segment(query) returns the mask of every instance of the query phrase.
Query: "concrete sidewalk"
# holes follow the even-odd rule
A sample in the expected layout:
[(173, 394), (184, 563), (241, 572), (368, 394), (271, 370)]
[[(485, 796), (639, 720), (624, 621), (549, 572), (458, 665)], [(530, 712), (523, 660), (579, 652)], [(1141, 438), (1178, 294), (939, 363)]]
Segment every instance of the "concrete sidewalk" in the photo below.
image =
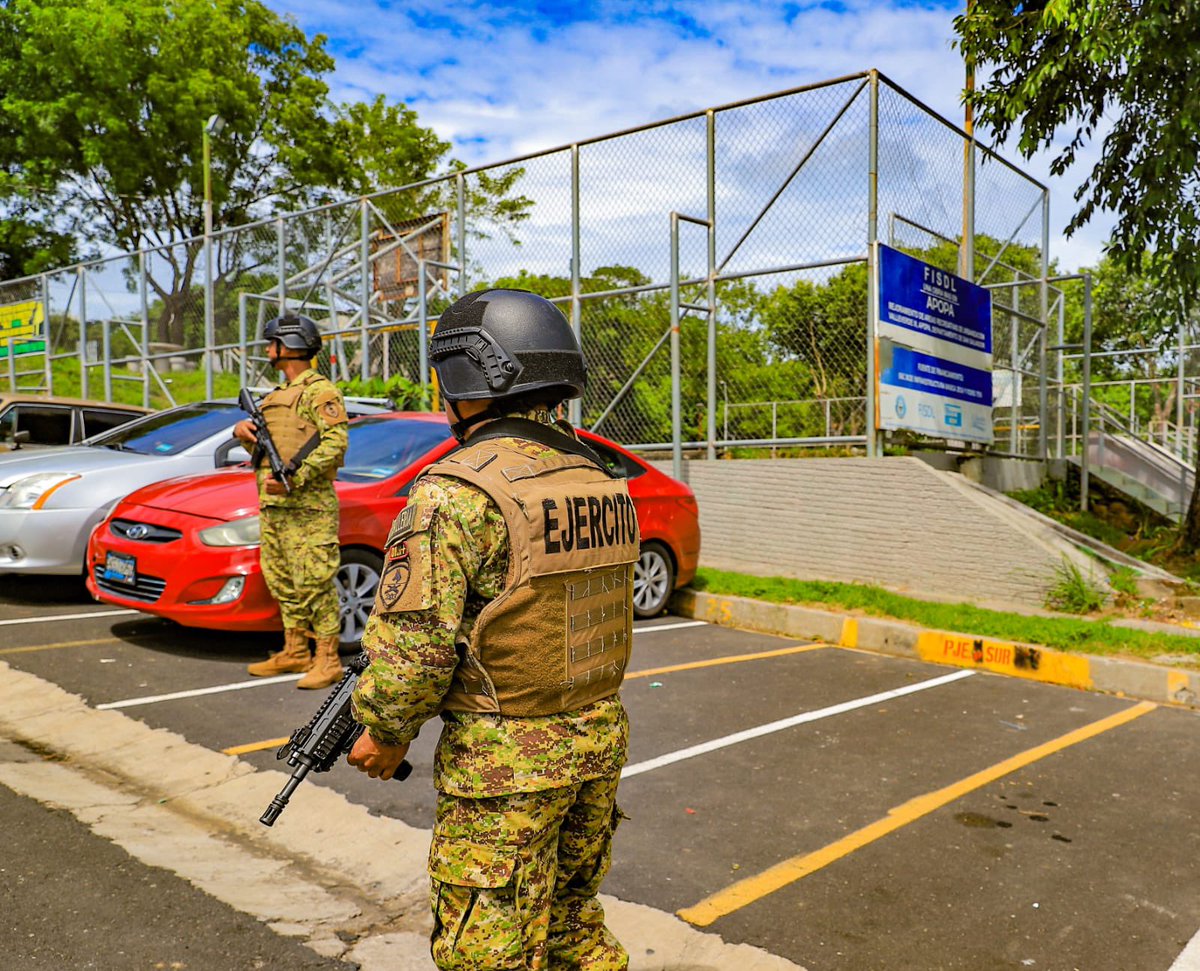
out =
[[(150, 727), (115, 710), (98, 711), (56, 685), (0, 662), (0, 784), (51, 809), (67, 811), (90, 829), (91, 839), (112, 841), (141, 864), (169, 871), (214, 899), (266, 924), (276, 934), (306, 946), (329, 961), (244, 964), (262, 968), (333, 967), (338, 960), (363, 971), (434, 971), (428, 948), (430, 924), (426, 867), (429, 833), (394, 819), (374, 815), (327, 786), (308, 783), (272, 829), (260, 825), (259, 816), (289, 777), (281, 771), (259, 771), (239, 759), (200, 747), (171, 732)], [(630, 971), (804, 971), (793, 963), (748, 945), (727, 943), (717, 935), (697, 930), (672, 914), (605, 895), (607, 922), (630, 952)], [(101, 926), (116, 941), (144, 938), (147, 915), (132, 906), (82, 896), (70, 902), (73, 927)], [(229, 971), (199, 927), (173, 954), (188, 956), (185, 966), (194, 971)], [(43, 873), (56, 867), (31, 848), (28, 863)], [(85, 868), (96, 853), (77, 853), (69, 866)], [(198, 910), (199, 903), (177, 888), (175, 898)], [(262, 941), (257, 953), (270, 953)]]
[[(1045, 683), (1194, 708), (1200, 707), (1200, 670), (1111, 657), (1067, 653), (1039, 645), (1008, 642), (968, 633), (927, 629), (900, 621), (856, 616), (808, 607), (770, 603), (744, 598), (714, 595), (685, 589), (674, 594), (670, 608), (676, 613), (716, 624), (883, 653), (930, 662), (987, 671)], [(1130, 624), (1144, 629), (1166, 631), (1167, 625)], [(1181, 627), (1171, 633), (1190, 634), (1197, 633)]]

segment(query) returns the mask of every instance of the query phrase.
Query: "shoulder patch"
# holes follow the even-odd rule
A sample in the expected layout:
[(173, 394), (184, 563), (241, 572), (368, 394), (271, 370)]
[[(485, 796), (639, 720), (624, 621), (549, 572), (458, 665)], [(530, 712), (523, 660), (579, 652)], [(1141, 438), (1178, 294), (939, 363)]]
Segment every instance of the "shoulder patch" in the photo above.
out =
[(341, 394), (336, 387), (331, 386), (317, 389), (312, 400), (312, 406), (324, 420), (332, 424), (339, 423), (348, 420)]
[(386, 542), (385, 559), (376, 594), (374, 609), (377, 613), (401, 612), (428, 608), (433, 605), (431, 564), (428, 533), (434, 512), (433, 505), (410, 502), (395, 520)]
[(418, 502), (411, 501), (397, 516), (388, 535), (385, 547), (391, 548), (415, 533), (427, 531), (430, 526), (434, 511), (432, 506)]

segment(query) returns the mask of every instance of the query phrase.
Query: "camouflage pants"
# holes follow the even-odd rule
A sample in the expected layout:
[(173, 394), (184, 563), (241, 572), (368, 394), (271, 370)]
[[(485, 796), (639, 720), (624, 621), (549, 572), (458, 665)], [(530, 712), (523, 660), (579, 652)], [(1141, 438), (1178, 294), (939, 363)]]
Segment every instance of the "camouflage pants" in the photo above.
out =
[(340, 607), (334, 579), (340, 564), (340, 552), (337, 539), (338, 516), (324, 511), (298, 508), (264, 506), (261, 510), (261, 534), (260, 563), (265, 582), (273, 598), (278, 602), (285, 629), (307, 629), (320, 637), (340, 633)]
[(439, 795), (430, 858), (431, 900), (434, 922), (431, 951), (438, 969), (451, 971), (627, 971), (628, 954), (604, 924), (604, 912), (596, 894), (611, 862), (612, 835), (620, 815), (616, 803), (617, 775), (556, 789), (479, 799)]

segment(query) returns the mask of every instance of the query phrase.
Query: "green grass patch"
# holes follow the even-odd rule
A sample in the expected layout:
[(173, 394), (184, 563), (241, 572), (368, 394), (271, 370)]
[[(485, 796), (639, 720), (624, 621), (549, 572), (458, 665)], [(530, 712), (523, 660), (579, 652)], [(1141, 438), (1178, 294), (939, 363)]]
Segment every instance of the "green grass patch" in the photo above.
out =
[[(204, 371), (199, 370), (161, 373), (159, 376), (168, 388), (176, 405), (205, 400), (206, 383)], [(111, 383), (113, 401), (126, 404), (141, 405), (143, 400), (143, 378), (137, 374), (123, 369), (114, 370)], [(55, 361), (53, 365), (53, 388), (55, 396), (68, 397), (84, 397), (81, 378), (77, 362)], [(214, 375), (214, 398), (236, 398), (241, 385), (237, 373), (219, 373)], [(86, 398), (100, 400), (104, 398), (103, 371), (99, 368), (91, 368)], [(150, 378), (150, 407), (157, 409), (169, 408), (173, 403), (162, 391), (158, 381), (152, 374)]]
[(1191, 655), (1200, 661), (1200, 638), (1156, 633), (1115, 626), (1105, 620), (1028, 616), (977, 607), (967, 603), (947, 604), (914, 599), (873, 586), (820, 581), (805, 581), (780, 577), (760, 577), (702, 567), (691, 585), (694, 589), (715, 595), (743, 597), (775, 603), (807, 605), (861, 612), (867, 615), (910, 622), (926, 628), (986, 636), (1002, 640), (1030, 643), (1066, 651), (1100, 655), (1125, 655), (1143, 659), (1164, 655)]

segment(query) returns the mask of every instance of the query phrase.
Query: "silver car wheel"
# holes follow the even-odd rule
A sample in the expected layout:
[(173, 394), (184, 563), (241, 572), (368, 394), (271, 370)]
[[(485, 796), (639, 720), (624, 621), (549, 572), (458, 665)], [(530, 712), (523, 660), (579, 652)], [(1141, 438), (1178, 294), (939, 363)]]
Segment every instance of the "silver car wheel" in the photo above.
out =
[(648, 542), (642, 547), (639, 559), (634, 566), (634, 585), (633, 600), (635, 616), (641, 618), (654, 617), (665, 609), (674, 586), (674, 564), (666, 548), (657, 542)]
[(377, 555), (361, 550), (343, 551), (341, 564), (334, 579), (338, 593), (341, 625), (340, 639), (342, 647), (351, 648), (357, 646), (363, 635), (374, 601), (380, 578), (382, 562)]

